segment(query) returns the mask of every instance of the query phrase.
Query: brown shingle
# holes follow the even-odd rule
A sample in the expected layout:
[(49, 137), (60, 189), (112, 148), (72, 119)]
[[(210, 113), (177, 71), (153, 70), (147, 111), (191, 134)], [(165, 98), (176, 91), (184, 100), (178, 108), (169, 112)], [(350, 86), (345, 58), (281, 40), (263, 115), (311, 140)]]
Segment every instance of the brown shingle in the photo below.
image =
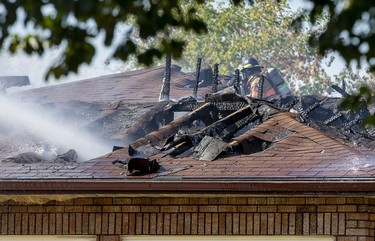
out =
[[(375, 177), (375, 165), (372, 160), (375, 154), (366, 148), (355, 146), (340, 139), (331, 137), (322, 132), (301, 123), (295, 119), (296, 115), (291, 113), (280, 113), (240, 136), (233, 139), (241, 143), (251, 143), (256, 138), (273, 143), (268, 149), (256, 153), (240, 155), (228, 155), (217, 159), (211, 162), (200, 161), (190, 157), (180, 158), (165, 157), (161, 154), (153, 156), (163, 168), (159, 173), (150, 175), (126, 177), (126, 167), (119, 165), (113, 165), (111, 161), (128, 158), (128, 148), (122, 149), (88, 162), (78, 163), (69, 163), (69, 170), (66, 164), (52, 164), (40, 163), (23, 165), (9, 162), (2, 163), (0, 173), (0, 180), (43, 180), (56, 179), (64, 181), (73, 179), (78, 180), (92, 179), (102, 181), (113, 179), (126, 182), (135, 179), (151, 179), (168, 178), (168, 180), (192, 179), (257, 178), (318, 178)], [(75, 83), (70, 83), (22, 92), (24, 98), (36, 98), (59, 102), (75, 100), (92, 101), (94, 95), (96, 101), (123, 101), (131, 103), (140, 102), (156, 102), (159, 94), (155, 92), (155, 86), (160, 86), (163, 76), (164, 67), (158, 67), (144, 71), (136, 71), (86, 80)], [(178, 119), (166, 126), (134, 142), (132, 146), (135, 148), (150, 143), (158, 143), (177, 132), (179, 128), (189, 119)], [(190, 95), (191, 89), (182, 88), (177, 82), (188, 76), (175, 70), (172, 74), (172, 98)], [(104, 203), (109, 205), (113, 203), (129, 204), (127, 200), (116, 199)], [(208, 86), (200, 91), (201, 97), (206, 93), (211, 92)], [(162, 208), (163, 212), (178, 212), (174, 209), (169, 210)], [(110, 109), (105, 109), (105, 113), (110, 115), (114, 111)], [(127, 210), (125, 205), (122, 211), (131, 212), (138, 212), (134, 210)], [(62, 91), (56, 92), (57, 88)]]
[[(139, 70), (93, 78), (77, 82), (73, 82), (50, 86), (31, 90), (23, 91), (21, 97), (18, 92), (11, 95), (16, 97), (19, 96), (24, 100), (33, 100), (51, 102), (63, 102), (76, 100), (90, 102), (93, 100), (106, 102), (119, 101), (124, 101), (128, 103), (137, 103), (141, 102), (145, 103), (158, 102), (159, 95), (164, 73), (165, 66), (160, 66), (144, 70)], [(185, 88), (178, 85), (179, 81), (184, 78), (192, 79), (192, 77), (179, 71), (177, 67), (172, 67), (171, 74), (171, 90), (170, 97), (173, 99), (179, 99), (183, 97), (192, 95), (192, 88)], [(198, 89), (198, 97), (203, 101), (205, 94), (212, 92), (211, 91), (211, 86)]]

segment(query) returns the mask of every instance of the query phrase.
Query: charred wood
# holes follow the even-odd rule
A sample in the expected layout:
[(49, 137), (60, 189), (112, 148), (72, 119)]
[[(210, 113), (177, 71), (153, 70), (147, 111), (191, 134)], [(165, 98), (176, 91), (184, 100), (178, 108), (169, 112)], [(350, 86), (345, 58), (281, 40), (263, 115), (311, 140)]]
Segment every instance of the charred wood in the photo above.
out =
[(213, 93), (217, 92), (218, 80), (218, 68), (219, 64), (216, 63), (214, 66), (213, 79), (212, 87), (212, 91)]
[(170, 86), (171, 68), (171, 55), (167, 55), (166, 58), (166, 63), (165, 70), (162, 87), (159, 98), (159, 101), (169, 101), (170, 99)]
[(198, 89), (200, 78), (201, 61), (202, 60), (201, 58), (197, 58), (196, 73), (196, 80), (193, 92), (193, 96), (196, 100), (198, 98), (197, 91), (198, 93)]

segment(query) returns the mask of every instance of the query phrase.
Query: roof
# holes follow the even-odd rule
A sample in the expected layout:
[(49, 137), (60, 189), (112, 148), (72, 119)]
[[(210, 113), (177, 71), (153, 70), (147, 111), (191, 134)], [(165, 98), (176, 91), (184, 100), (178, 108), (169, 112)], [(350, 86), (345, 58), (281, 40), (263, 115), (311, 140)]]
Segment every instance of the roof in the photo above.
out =
[[(154, 192), (163, 193), (200, 192), (209, 193), (257, 193), (262, 192), (285, 193), (329, 193), (346, 192), (355, 193), (374, 193), (375, 165), (374, 141), (366, 138), (365, 145), (359, 145), (332, 132), (309, 126), (301, 121), (300, 114), (287, 111), (272, 112), (271, 104), (256, 100), (247, 103), (245, 99), (240, 98), (231, 104), (237, 108), (228, 114), (228, 110), (217, 110), (218, 102), (202, 103), (187, 103), (187, 106), (196, 105), (190, 113), (133, 142), (123, 148), (86, 162), (60, 162), (26, 163), (3, 162), (0, 168), (0, 189), (5, 193), (12, 192), (51, 193), (84, 193), (88, 192), (101, 193), (150, 193)], [(199, 156), (177, 149), (191, 141), (195, 148), (204, 136), (211, 130), (212, 125), (216, 128), (220, 127), (223, 133), (238, 133), (234, 136), (217, 138), (225, 141), (225, 155), (221, 151), (211, 160), (200, 160)], [(147, 160), (154, 160), (161, 166), (157, 171), (133, 175), (127, 170), (134, 150), (146, 155)], [(249, 128), (239, 127), (241, 120), (253, 121), (249, 117), (255, 110), (258, 114), (262, 109), (261, 120)], [(217, 120), (204, 120), (206, 125), (201, 126), (196, 121), (217, 115)], [(121, 85), (124, 95), (133, 91), (136, 81), (129, 89)], [(150, 92), (146, 100), (157, 99), (158, 93)], [(114, 82), (119, 83), (115, 78), (104, 78), (115, 86)], [(241, 131), (232, 131), (234, 122)], [(167, 109), (180, 104), (173, 102), (171, 106), (166, 105)], [(174, 156), (168, 149), (179, 152)], [(86, 85), (86, 80), (75, 85)], [(181, 130), (189, 132), (181, 136)], [(45, 90), (35, 90), (35, 94)], [(90, 98), (82, 94), (80, 98)], [(227, 113), (226, 117), (220, 117), (223, 113)], [(271, 109), (264, 109), (265, 105)], [(49, 93), (52, 100), (53, 94)], [(173, 135), (174, 141), (170, 142)], [(24, 94), (28, 96), (30, 91)], [(196, 138), (200, 139), (195, 143)]]
[[(164, 71), (164, 66), (153, 67), (153, 68), (138, 70), (92, 78), (73, 82), (65, 83), (13, 93), (12, 96), (22, 98), (22, 100), (44, 102), (65, 102), (70, 101), (95, 102), (107, 102), (122, 101), (128, 103), (153, 103), (158, 101), (160, 91), (163, 79)], [(171, 99), (177, 99), (189, 96), (194, 92), (191, 88), (185, 88), (186, 85), (192, 84), (194, 77), (181, 71), (180, 67), (172, 65), (171, 72)], [(204, 87), (199, 89), (198, 96), (201, 100), (204, 99), (205, 94), (211, 92), (211, 87)]]

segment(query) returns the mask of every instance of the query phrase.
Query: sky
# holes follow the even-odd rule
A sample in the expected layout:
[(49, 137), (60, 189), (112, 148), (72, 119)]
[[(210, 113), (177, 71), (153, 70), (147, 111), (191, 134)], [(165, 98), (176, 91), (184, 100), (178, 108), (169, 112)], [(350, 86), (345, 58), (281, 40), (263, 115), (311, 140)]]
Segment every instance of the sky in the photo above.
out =
[[(29, 56), (22, 54), (11, 55), (8, 53), (0, 52), (0, 76), (28, 75), (32, 86), (21, 87), (21, 88), (8, 89), (8, 92), (16, 91), (24, 89), (35, 88), (47, 85), (51, 85), (96, 77), (111, 74), (122, 71), (126, 68), (126, 64), (118, 61), (111, 61), (109, 65), (104, 64), (111, 53), (111, 49), (102, 47), (104, 46), (99, 43), (103, 42), (103, 35), (99, 35), (95, 40), (94, 44), (97, 52), (93, 62), (89, 65), (82, 65), (79, 69), (78, 74), (72, 73), (65, 77), (63, 77), (58, 80), (51, 78), (47, 81), (45, 79), (45, 75), (51, 62), (58, 56), (58, 49), (48, 51), (41, 56)], [(345, 67), (343, 62), (337, 54), (336, 56), (336, 60), (331, 68), (326, 68), (331, 75), (337, 74), (341, 69)], [(306, 7), (303, 0), (289, 0), (290, 7), (296, 10), (300, 8)], [(23, 31), (20, 23), (13, 31)]]
[[(30, 56), (23, 54), (18, 54), (12, 55), (4, 52), (0, 53), (0, 66), (2, 66), (0, 70), (0, 76), (19, 75), (28, 75), (32, 86), (27, 87), (23, 87), (23, 89), (34, 88), (43, 86), (69, 82), (79, 80), (115, 73), (119, 69), (125, 64), (114, 61), (111, 65), (106, 65), (105, 62), (110, 53), (110, 50), (99, 46), (96, 49), (97, 53), (93, 62), (89, 65), (82, 65), (79, 69), (78, 74), (72, 73), (65, 77), (63, 77), (58, 80), (51, 78), (47, 82), (45, 79), (45, 75), (51, 62), (58, 56), (58, 50), (50, 50), (43, 54), (41, 57), (36, 55)], [(97, 40), (98, 44), (101, 40), (100, 36)]]

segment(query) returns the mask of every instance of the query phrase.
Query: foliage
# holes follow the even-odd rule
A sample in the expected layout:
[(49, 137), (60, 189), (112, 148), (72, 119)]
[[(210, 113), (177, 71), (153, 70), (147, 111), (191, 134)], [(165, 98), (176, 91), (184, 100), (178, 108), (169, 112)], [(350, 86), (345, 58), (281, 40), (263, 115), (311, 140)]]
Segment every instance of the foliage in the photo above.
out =
[[(223, 1), (220, 6), (213, 7), (213, 0), (199, 1), (163, 1), (135, 1), (118, 1), (104, 0), (76, 1), (72, 0), (62, 1), (58, 0), (38, 1), (25, 0), (13, 1), (0, 2), (0, 19), (1, 27), (0, 46), (5, 46), (13, 53), (21, 49), (29, 54), (37, 54), (42, 55), (47, 48), (60, 48), (61, 56), (51, 66), (46, 78), (52, 74), (57, 78), (72, 71), (77, 73), (79, 65), (92, 62), (95, 52), (93, 38), (103, 32), (105, 36), (104, 44), (115, 49), (112, 57), (124, 61), (135, 60), (139, 63), (149, 65), (161, 59), (164, 54), (172, 54), (173, 58), (186, 67), (193, 65), (200, 54), (209, 65), (218, 62), (222, 73), (232, 73), (247, 55), (254, 54), (265, 67), (276, 67), (280, 69), (287, 80), (302, 80), (306, 87), (301, 89), (300, 93), (321, 93), (329, 89), (328, 78), (319, 64), (320, 60), (314, 49), (306, 47), (307, 35), (294, 32), (289, 26), (294, 17), (284, 1), (269, 0), (257, 2), (233, 1), (238, 7)], [(38, 31), (29, 31), (25, 34), (20, 34), (9, 31), (9, 27), (16, 25), (21, 15), (26, 15), (22, 22), (26, 28), (31, 26)], [(310, 76), (314, 76), (319, 84), (311, 84)], [(116, 41), (115, 35), (120, 32), (120, 39)], [(183, 50), (184, 54), (182, 59), (178, 60)], [(210, 34), (201, 34), (208, 30)], [(1, 12), (1, 5), (6, 10)], [(8, 37), (9, 44), (4, 40)], [(293, 81), (290, 81), (291, 85), (295, 86)]]
[[(185, 13), (176, 0), (143, 1), (99, 0), (78, 1), (74, 0), (47, 0), (43, 1), (23, 0), (6, 0), (0, 2), (0, 46), (4, 46), (13, 53), (20, 50), (30, 54), (43, 54), (46, 48), (61, 48), (63, 52), (57, 62), (53, 63), (46, 77), (52, 74), (57, 78), (70, 72), (77, 72), (79, 66), (84, 63), (90, 63), (95, 55), (95, 49), (93, 45), (93, 38), (101, 32), (105, 33), (104, 46), (113, 46), (115, 50), (112, 56), (126, 61), (130, 56), (135, 55), (139, 63), (150, 65), (155, 57), (160, 58), (166, 53), (176, 57), (180, 56), (184, 46), (183, 42), (169, 37), (172, 28), (181, 29), (188, 32), (202, 33), (206, 31), (206, 25), (196, 17), (194, 7)], [(133, 30), (137, 31), (138, 38), (144, 40), (151, 39), (159, 33), (163, 33), (164, 38), (160, 39), (160, 44), (158, 48), (151, 46), (147, 49), (140, 51), (137, 45), (129, 36)], [(119, 45), (114, 40), (114, 34), (117, 28), (122, 27), (130, 22), (134, 23), (133, 27), (122, 36)], [(31, 28), (35, 30), (20, 34), (11, 30), (20, 23), (27, 28)]]
[[(338, 51), (348, 64), (355, 62), (362, 67), (368, 67), (371, 72), (375, 73), (375, 38), (375, 1), (361, 1), (349, 0), (345, 1), (333, 0), (305, 0), (306, 5), (312, 4), (313, 7), (307, 11), (309, 17), (308, 21), (314, 25), (322, 14), (329, 14), (326, 28), (312, 36), (309, 41), (312, 45), (319, 47), (320, 54), (325, 54), (331, 51)], [(351, 96), (347, 97), (343, 104), (344, 107), (353, 109), (359, 106), (358, 103), (363, 101), (368, 105), (374, 102), (374, 86), (368, 85), (360, 88), (359, 92)], [(366, 124), (370, 124), (375, 125), (375, 113), (366, 120)], [(305, 20), (302, 15), (296, 19), (295, 24), (300, 27)], [(374, 76), (370, 75), (372, 80)]]
[[(329, 14), (329, 20), (326, 27), (322, 32), (318, 33), (310, 38), (310, 43), (317, 43), (319, 47), (319, 50), (322, 55), (330, 51), (336, 51), (340, 53), (347, 62), (355, 60), (361, 65), (370, 64), (371, 70), (375, 70), (375, 46), (371, 46), (375, 41), (375, 2), (371, 1), (353, 1), (355, 0), (341, 1), (323, 0), (317, 1), (309, 0), (308, 2), (312, 3), (314, 7), (309, 12), (309, 19), (310, 23), (316, 23), (321, 15), (325, 13)], [(295, 22), (301, 24), (301, 17)]]
[(362, 87), (369, 87), (370, 89), (374, 89), (375, 87), (374, 76), (373, 74), (369, 72), (369, 70), (364, 73), (360, 70), (362, 69), (355, 68), (349, 65), (348, 65), (337, 75), (333, 76), (334, 81), (331, 81), (338, 84), (344, 82), (346, 86), (347, 93), (352, 94), (357, 94), (358, 90)]
[(219, 70), (223, 74), (233, 74), (235, 69), (239, 67), (243, 60), (251, 55), (257, 58), (261, 65), (267, 68), (274, 67), (278, 68), (296, 93), (305, 94), (320, 93), (326, 93), (330, 91), (330, 84), (329, 79), (321, 63), (322, 57), (318, 55), (316, 48), (308, 47), (308, 38), (311, 32), (296, 32), (291, 26), (296, 14), (290, 9), (285, 0), (276, 2), (272, 0), (264, 0), (250, 6), (243, 4), (236, 8), (223, 2), (216, 4), (208, 4), (214, 1), (209, 1), (203, 6), (197, 8), (197, 16), (207, 24), (208, 34), (187, 36), (182, 31), (174, 31), (173, 36), (179, 37), (187, 43), (184, 54), (178, 63), (189, 70), (193, 70), (195, 61), (198, 56), (202, 57), (206, 65), (220, 64)]
[[(171, 36), (187, 43), (183, 55), (180, 59), (173, 59), (187, 71), (194, 71), (196, 58), (203, 57), (203, 66), (208, 67), (216, 63), (220, 64), (220, 73), (232, 75), (235, 69), (239, 67), (243, 60), (251, 55), (256, 57), (265, 68), (274, 67), (279, 69), (296, 94), (314, 94), (330, 93), (330, 80), (322, 66), (322, 57), (317, 54), (317, 49), (308, 46), (309, 31), (297, 33), (291, 26), (296, 14), (292, 12), (285, 0), (280, 1), (270, 0), (260, 1), (251, 5), (240, 4), (237, 8), (227, 4), (223, 1), (206, 0), (206, 4), (199, 6), (196, 13), (199, 18), (207, 24), (208, 33), (188, 35), (183, 31), (174, 29)], [(195, 5), (190, 1), (181, 1), (181, 7), (186, 11)], [(155, 43), (138, 42), (140, 46), (146, 47)]]

